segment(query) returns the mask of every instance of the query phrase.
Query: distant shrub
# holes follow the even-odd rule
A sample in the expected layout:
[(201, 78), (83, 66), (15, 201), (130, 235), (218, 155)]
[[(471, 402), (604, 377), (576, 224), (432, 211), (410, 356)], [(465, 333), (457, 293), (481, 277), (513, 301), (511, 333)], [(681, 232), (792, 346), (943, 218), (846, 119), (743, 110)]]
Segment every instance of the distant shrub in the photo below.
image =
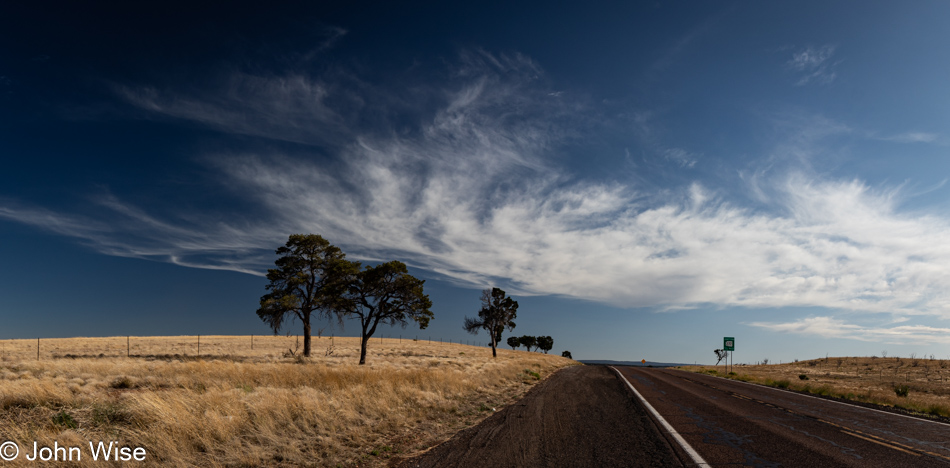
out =
[(540, 380), (540, 374), (537, 372), (532, 371), (528, 369), (524, 369), (524, 373), (525, 373), (535, 378), (535, 380)]
[(122, 376), (115, 379), (110, 385), (113, 389), (129, 389), (137, 387), (130, 378), (126, 376)]
[(775, 382), (776, 387), (783, 389), (787, 389), (790, 385), (790, 381), (786, 379), (784, 379)]
[(118, 404), (107, 403), (103, 404), (95, 404), (92, 409), (92, 420), (95, 425), (111, 425), (129, 422), (131, 418)]
[(800, 380), (809, 380), (809, 379), (808, 375), (804, 374), (800, 374), (799, 377)]
[(562, 357), (568, 358), (569, 359), (573, 359), (570, 351), (565, 350), (565, 351), (562, 352)]
[(68, 429), (74, 429), (78, 428), (78, 424), (73, 418), (70, 414), (64, 410), (52, 416), (52, 421), (53, 423)]
[(894, 387), (895, 394), (899, 397), (907, 397), (909, 393), (909, 387), (906, 385), (898, 385)]

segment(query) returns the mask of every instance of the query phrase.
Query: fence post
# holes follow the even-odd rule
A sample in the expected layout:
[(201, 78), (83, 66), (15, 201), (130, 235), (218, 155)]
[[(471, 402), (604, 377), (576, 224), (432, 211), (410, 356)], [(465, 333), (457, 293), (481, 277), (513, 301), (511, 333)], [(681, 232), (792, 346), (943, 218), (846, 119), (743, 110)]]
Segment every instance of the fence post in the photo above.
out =
[(39, 360), (40, 358), (40, 339), (38, 336), (37, 341), (37, 358), (35, 359)]
[(200, 356), (200, 335), (198, 335), (197, 338), (197, 355)]
[(251, 338), (251, 350), (255, 349), (254, 348), (254, 343), (253, 338), (254, 340), (254, 336), (252, 333)]
[(127, 358), (130, 357), (130, 336), (127, 336)]

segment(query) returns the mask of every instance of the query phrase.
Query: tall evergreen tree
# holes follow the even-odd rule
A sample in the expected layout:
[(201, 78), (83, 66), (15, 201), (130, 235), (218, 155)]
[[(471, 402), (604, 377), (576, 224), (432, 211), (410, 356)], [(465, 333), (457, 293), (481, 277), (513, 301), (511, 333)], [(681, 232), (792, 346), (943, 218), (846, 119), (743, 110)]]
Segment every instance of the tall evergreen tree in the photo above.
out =
[(270, 292), (261, 297), (257, 314), (277, 334), (288, 317), (300, 320), (303, 326), (304, 342), (303, 355), (309, 357), (311, 353), (311, 319), (314, 314), (330, 317), (336, 312), (341, 304), (342, 295), (347, 289), (348, 284), (345, 277), (341, 275), (348, 263), (343, 252), (319, 235), (309, 234), (295, 234), (290, 236), (286, 244), (275, 251), (279, 257), (275, 262), (276, 268), (267, 270), (267, 278), (270, 282), (266, 287)]
[(404, 262), (392, 261), (359, 271), (360, 263), (350, 262), (349, 273), (356, 279), (350, 285), (345, 307), (347, 315), (359, 318), (361, 325), (361, 338), (360, 365), (365, 364), (368, 343), (380, 323), (392, 325), (399, 324), (405, 327), (410, 319), (414, 321), (424, 330), (434, 315), (430, 310), (432, 304), (428, 296), (423, 293), (424, 280), (420, 280), (408, 274), (408, 270)]

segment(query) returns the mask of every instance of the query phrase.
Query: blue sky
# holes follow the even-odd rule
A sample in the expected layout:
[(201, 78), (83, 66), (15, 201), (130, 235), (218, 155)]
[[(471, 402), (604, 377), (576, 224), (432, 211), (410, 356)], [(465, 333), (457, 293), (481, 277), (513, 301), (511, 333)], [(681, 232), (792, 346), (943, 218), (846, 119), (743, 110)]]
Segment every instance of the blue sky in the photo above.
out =
[[(646, 2), (606, 5), (532, 3), (467, 6), (416, 3), (412, 6), (345, 2), (329, 5), (166, 5), (157, 10), (124, 3), (94, 6), (51, 3), (35, 6), (4, 6), (0, 12), (0, 301), (1, 337), (269, 333), (254, 313), (277, 247), (292, 233), (319, 233), (353, 257), (368, 262), (401, 259), (425, 282), (436, 315), (428, 330), (383, 330), (383, 334), (475, 340), (462, 331), (463, 316), (476, 313), (480, 288), (500, 286), (521, 302), (515, 334), (553, 335), (556, 353), (568, 348), (576, 358), (708, 362), (724, 336), (736, 336), (736, 361), (803, 359), (830, 355), (923, 354), (950, 357), (950, 207), (948, 144), (950, 57), (950, 4), (943, 2), (859, 2)], [(357, 333), (356, 325), (326, 333)]]

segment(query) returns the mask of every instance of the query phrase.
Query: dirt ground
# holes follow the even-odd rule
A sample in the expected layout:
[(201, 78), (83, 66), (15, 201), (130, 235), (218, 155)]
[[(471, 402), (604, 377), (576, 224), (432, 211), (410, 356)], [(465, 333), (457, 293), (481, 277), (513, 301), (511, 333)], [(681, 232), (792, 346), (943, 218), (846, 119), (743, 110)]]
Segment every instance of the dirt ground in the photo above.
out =
[(560, 370), (528, 393), (523, 400), (498, 412), (475, 427), (465, 430), (421, 456), (392, 464), (400, 468), (433, 467), (482, 467), (487, 466), (510, 467), (623, 467), (630, 466), (655, 467), (682, 466), (677, 456), (643, 409), (613, 372), (605, 366), (576, 366)]

